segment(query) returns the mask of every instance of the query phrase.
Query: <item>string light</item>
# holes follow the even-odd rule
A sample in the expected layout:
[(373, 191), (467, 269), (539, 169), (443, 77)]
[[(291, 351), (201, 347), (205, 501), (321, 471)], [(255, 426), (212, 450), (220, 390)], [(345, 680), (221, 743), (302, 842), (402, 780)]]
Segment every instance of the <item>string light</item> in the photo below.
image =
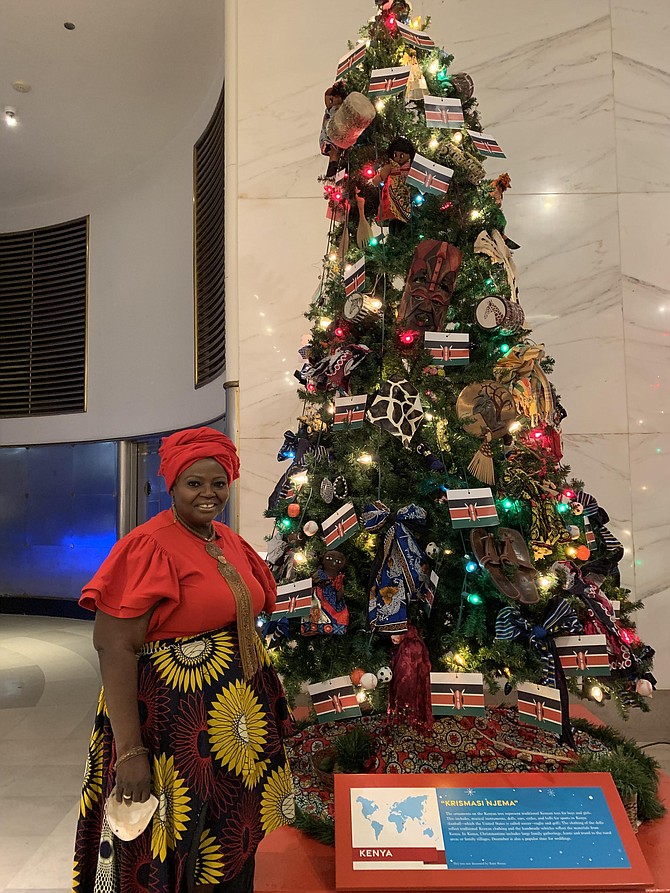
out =
[(364, 702), (366, 700), (367, 696), (366, 692), (363, 690), (361, 690), (356, 693), (356, 699), (359, 704)]
[(460, 653), (456, 653), (453, 658), (454, 663), (455, 663), (460, 666), (465, 666), (465, 660), (461, 654)]
[(452, 555), (454, 554), (452, 549), (448, 548), (445, 548), (444, 551), (444, 555), (448, 555), (446, 556)]
[(372, 237), (370, 238), (369, 243), (370, 247), (375, 247), (378, 245), (378, 241), (377, 237)]
[(290, 530), (292, 526), (292, 521), (288, 518), (283, 518), (280, 522), (280, 527), (285, 530)]
[(334, 403), (329, 403), (327, 407), (327, 410), (329, 414), (334, 415), (335, 411), (335, 407)]
[(303, 471), (292, 475), (290, 479), (293, 484), (298, 487), (305, 486), (308, 482), (308, 476), (307, 471)]
[(294, 554), (294, 561), (299, 564), (304, 564), (307, 560), (306, 556), (303, 552), (299, 551)]
[(483, 601), (482, 597), (476, 593), (469, 593), (467, 596), (467, 600), (470, 604), (475, 605), (482, 605)]
[(371, 300), (370, 305), (373, 310), (377, 311), (381, 309), (383, 305), (381, 300), (377, 298), (375, 298)]
[(428, 143), (428, 147), (431, 149), (435, 149), (439, 146), (439, 142), (436, 138), (432, 138)]
[(413, 19), (411, 23), (412, 28), (417, 29), (419, 29), (421, 24), (421, 19), (422, 18), (418, 17), (414, 19)]
[(538, 585), (543, 589), (548, 589), (552, 586), (552, 582), (551, 578), (546, 575), (542, 575), (538, 581)]
[(509, 344), (505, 343), (504, 343), (499, 346), (499, 350), (503, 355), (507, 354), (510, 350), (511, 348)]
[(475, 209), (475, 210), (471, 211), (470, 216), (471, 220), (476, 220), (481, 219), (482, 215), (481, 211)]
[(515, 420), (508, 427), (508, 431), (511, 433), (515, 433), (521, 429), (522, 425), (521, 421)]
[(320, 327), (325, 330), (326, 329), (332, 324), (332, 320), (329, 318), (325, 317), (321, 317), (320, 321), (319, 322)]
[(569, 511), (569, 506), (565, 503), (561, 503), (563, 502), (557, 504), (556, 508), (558, 512), (562, 514), (568, 511)]
[(424, 415), (424, 419), (428, 422), (432, 422), (434, 418), (433, 414), (431, 413), (425, 413)]
[(417, 333), (412, 330), (406, 330), (400, 334), (400, 340), (402, 344), (408, 345), (412, 344), (415, 340)]
[(341, 326), (337, 326), (334, 331), (335, 336), (339, 338), (343, 338), (344, 337), (346, 333), (345, 329)]
[(419, 206), (423, 204), (425, 200), (424, 196), (420, 193), (419, 193), (414, 197), (413, 201), (415, 205)]
[(375, 169), (373, 165), (370, 164), (363, 168), (363, 176), (369, 179), (373, 178), (375, 175)]
[(452, 136), (452, 141), (457, 144), (461, 143), (463, 139), (463, 135), (461, 131), (455, 131)]
[(505, 498), (502, 503), (502, 506), (505, 511), (510, 511), (514, 506), (514, 501), (509, 498)]
[(429, 73), (433, 74), (437, 73), (440, 67), (439, 60), (435, 59), (429, 64), (428, 69)]
[(369, 465), (373, 463), (373, 458), (370, 454), (364, 453), (357, 457), (358, 462), (363, 465)]
[(596, 702), (601, 703), (604, 698), (604, 693), (601, 687), (597, 685), (591, 686), (589, 694)]
[(570, 546), (565, 549), (567, 557), (573, 558), (577, 556), (577, 551), (574, 547)]
[(331, 252), (328, 256), (328, 258), (330, 262), (334, 262), (337, 260), (337, 256), (336, 252)]
[(466, 560), (465, 569), (467, 573), (474, 573), (478, 568), (479, 564), (468, 556), (466, 556)]
[(375, 104), (375, 106), (376, 110), (381, 113), (384, 109), (385, 108), (385, 104), (384, 100), (380, 98), (380, 100), (379, 98)]

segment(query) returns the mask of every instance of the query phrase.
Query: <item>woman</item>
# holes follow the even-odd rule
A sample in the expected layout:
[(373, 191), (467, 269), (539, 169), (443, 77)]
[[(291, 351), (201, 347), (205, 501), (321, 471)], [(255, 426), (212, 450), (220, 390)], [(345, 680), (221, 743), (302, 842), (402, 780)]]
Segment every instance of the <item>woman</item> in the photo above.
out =
[[(99, 655), (103, 686), (85, 772), (75, 850), (74, 890), (78, 893), (191, 893), (246, 893), (253, 890), (254, 853), (263, 835), (293, 819), (291, 777), (281, 740), (292, 724), (280, 682), (255, 631), (255, 614), (273, 611), (277, 587), (266, 565), (243, 539), (215, 520), (227, 503), (230, 485), (239, 475), (239, 460), (233, 443), (218, 431), (207, 427), (178, 432), (162, 440), (160, 469), (173, 500), (172, 510), (164, 511), (120, 540), (84, 590), (79, 604), (96, 612), (93, 640)], [(160, 802), (147, 830), (133, 841), (123, 842), (111, 835), (103, 805), (114, 787), (118, 803), (146, 802), (152, 792)]]

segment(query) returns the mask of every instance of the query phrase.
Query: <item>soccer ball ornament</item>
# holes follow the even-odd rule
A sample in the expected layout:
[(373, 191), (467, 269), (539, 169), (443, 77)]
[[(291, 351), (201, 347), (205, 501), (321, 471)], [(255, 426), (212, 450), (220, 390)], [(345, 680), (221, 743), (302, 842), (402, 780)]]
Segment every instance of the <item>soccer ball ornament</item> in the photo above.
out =
[(362, 688), (368, 691), (374, 690), (377, 686), (378, 680), (376, 675), (370, 672), (363, 674), (360, 680), (360, 684)]
[(426, 545), (425, 550), (426, 555), (431, 559), (435, 559), (438, 554), (438, 548), (436, 543), (431, 542)]
[(385, 684), (390, 683), (393, 674), (389, 666), (384, 666), (379, 668), (376, 675), (378, 683)]

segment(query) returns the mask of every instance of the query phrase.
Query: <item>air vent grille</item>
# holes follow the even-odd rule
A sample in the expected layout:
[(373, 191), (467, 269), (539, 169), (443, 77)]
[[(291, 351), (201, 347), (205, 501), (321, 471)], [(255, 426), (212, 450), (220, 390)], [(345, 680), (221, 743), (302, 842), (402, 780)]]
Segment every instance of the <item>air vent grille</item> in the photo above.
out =
[(0, 233), (0, 418), (81, 412), (85, 411), (86, 383), (87, 261), (88, 217), (44, 228), (14, 233)]
[(196, 319), (196, 361), (195, 384), (200, 387), (212, 381), (225, 370), (225, 284), (224, 233), (224, 95), (222, 91), (215, 111), (204, 133), (195, 145), (194, 156), (195, 181), (195, 285)]

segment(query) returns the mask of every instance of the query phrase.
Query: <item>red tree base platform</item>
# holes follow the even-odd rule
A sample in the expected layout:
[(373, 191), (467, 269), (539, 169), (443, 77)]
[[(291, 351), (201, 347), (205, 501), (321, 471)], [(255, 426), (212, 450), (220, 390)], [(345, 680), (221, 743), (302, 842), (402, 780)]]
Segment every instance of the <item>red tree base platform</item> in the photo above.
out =
[[(335, 889), (335, 864), (334, 849), (319, 843), (292, 828), (283, 828), (274, 832), (263, 841), (258, 849), (255, 888), (255, 893), (332, 893)], [(661, 773), (659, 795), (668, 809), (668, 814), (659, 820), (643, 823), (637, 836), (641, 848), (655, 881), (654, 887), (649, 888), (649, 893), (670, 893), (670, 787), (670, 776)], [(578, 706), (570, 712), (593, 721), (598, 721), (584, 709)]]

